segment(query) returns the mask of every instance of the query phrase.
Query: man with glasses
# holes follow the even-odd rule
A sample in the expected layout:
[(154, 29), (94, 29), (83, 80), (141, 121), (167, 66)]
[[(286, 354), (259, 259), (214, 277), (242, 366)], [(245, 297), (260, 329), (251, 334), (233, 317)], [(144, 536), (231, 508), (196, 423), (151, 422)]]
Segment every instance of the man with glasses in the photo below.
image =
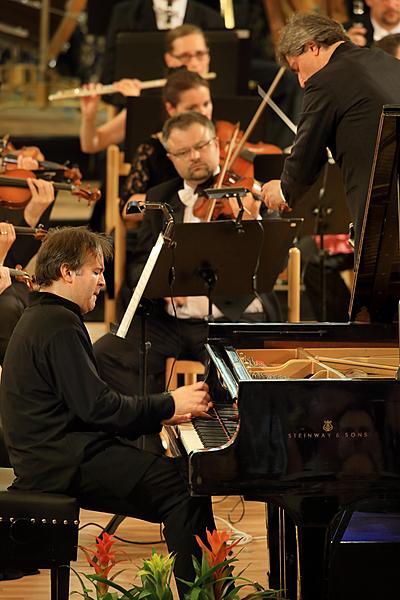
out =
[(186, 66), (189, 71), (193, 71), (204, 77), (209, 71), (210, 57), (210, 53), (204, 33), (199, 27), (191, 24), (184, 24), (167, 32), (165, 36), (165, 48), (164, 61), (167, 67), (171, 69)]
[[(195, 27), (201, 34), (201, 30), (225, 29), (223, 18), (214, 10), (194, 0), (159, 0), (129, 0), (119, 3), (114, 7), (107, 33), (106, 44), (103, 60), (101, 82), (107, 84), (115, 81), (115, 71), (116, 67), (115, 58), (117, 34), (122, 31), (150, 31), (179, 29), (183, 24)], [(177, 49), (171, 48), (173, 54), (180, 54), (193, 53), (192, 49)], [(195, 52), (207, 50), (206, 45), (199, 48), (194, 48)], [(202, 71), (188, 66), (188, 69), (204, 75)], [(184, 62), (172, 65), (167, 63), (167, 66), (181, 66)], [(169, 13), (171, 17), (169, 23), (167, 18)], [(168, 4), (170, 9), (168, 14)]]
[[(219, 171), (219, 145), (213, 123), (203, 115), (190, 111), (172, 117), (165, 123), (162, 134), (163, 143), (179, 177), (151, 188), (146, 195), (146, 202), (166, 202), (172, 208), (175, 222), (195, 223), (201, 220), (194, 215), (193, 208), (198, 197), (198, 186), (205, 187), (212, 185), (213, 178)], [(206, 296), (196, 297), (191, 296), (160, 300), (156, 302), (147, 321), (147, 339), (152, 344), (148, 354), (147, 381), (148, 391), (163, 390), (165, 385), (165, 358), (173, 356), (189, 360), (204, 360), (204, 345), (207, 335), (208, 300)], [(130, 349), (120, 348), (114, 337), (108, 334), (99, 340), (94, 346), (97, 360), (103, 379), (120, 391), (137, 386), (140, 336), (140, 327), (135, 318), (127, 336)], [(226, 299), (216, 298), (212, 316), (226, 321), (247, 320), (280, 320), (279, 311), (270, 295), (263, 295), (263, 307), (260, 301), (250, 296)], [(137, 252), (132, 264), (132, 271), (129, 275), (129, 286), (133, 287), (139, 278), (152, 247), (163, 227), (163, 216), (162, 211), (148, 209), (138, 233)], [(245, 219), (258, 218), (260, 204), (249, 195), (243, 200), (246, 207)], [(238, 210), (236, 201), (232, 200), (231, 207), (234, 213)]]

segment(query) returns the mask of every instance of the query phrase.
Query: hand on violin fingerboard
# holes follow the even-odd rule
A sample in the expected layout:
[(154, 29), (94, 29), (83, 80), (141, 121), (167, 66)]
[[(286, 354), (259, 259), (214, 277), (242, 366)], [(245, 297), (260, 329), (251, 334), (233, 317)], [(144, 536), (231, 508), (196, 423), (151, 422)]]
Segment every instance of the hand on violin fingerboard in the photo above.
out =
[(261, 197), (264, 203), (270, 211), (289, 212), (292, 210), (288, 205), (285, 200), (282, 194), (281, 185), (280, 180), (271, 180), (263, 185), (261, 191)]
[(4, 222), (0, 222), (0, 266), (2, 266), (5, 259), (10, 248), (16, 239), (16, 235), (15, 230), (12, 224)]
[(28, 178), (27, 181), (32, 197), (24, 210), (24, 217), (26, 222), (32, 227), (34, 227), (38, 224), (41, 217), (50, 204), (54, 201), (55, 194), (54, 193), (54, 187), (52, 183), (41, 179), (34, 179)]
[(19, 154), (17, 158), (17, 168), (19, 169), (34, 170), (38, 169), (39, 165), (38, 161), (30, 156), (26, 156), (22, 154)]

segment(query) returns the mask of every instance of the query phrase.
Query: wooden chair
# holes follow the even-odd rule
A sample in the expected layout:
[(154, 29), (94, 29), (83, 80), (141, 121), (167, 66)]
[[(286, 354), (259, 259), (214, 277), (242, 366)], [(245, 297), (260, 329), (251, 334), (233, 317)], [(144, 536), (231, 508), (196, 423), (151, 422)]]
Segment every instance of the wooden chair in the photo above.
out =
[(120, 150), (118, 146), (113, 144), (108, 147), (107, 152), (107, 175), (106, 198), (106, 212), (105, 221), (107, 234), (114, 235), (114, 271), (113, 275), (114, 285), (114, 293), (112, 298), (107, 294), (105, 298), (105, 308), (104, 319), (108, 324), (116, 321), (116, 298), (125, 276), (126, 244), (126, 227), (119, 211), (119, 177), (128, 175), (130, 167), (129, 163), (124, 163), (124, 154)]
[[(204, 375), (205, 371), (205, 367), (201, 362), (189, 360), (176, 360), (172, 357), (166, 359), (166, 366), (165, 370), (166, 374), (166, 385), (169, 389), (173, 390), (182, 385), (189, 385), (195, 383), (198, 379), (197, 375)], [(172, 368), (173, 369), (172, 376), (171, 374)]]

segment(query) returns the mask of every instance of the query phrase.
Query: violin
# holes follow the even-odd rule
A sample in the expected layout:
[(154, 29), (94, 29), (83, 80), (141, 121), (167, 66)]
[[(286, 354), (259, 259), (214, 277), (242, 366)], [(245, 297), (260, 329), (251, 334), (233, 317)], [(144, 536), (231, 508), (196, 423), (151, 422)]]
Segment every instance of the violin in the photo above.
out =
[[(246, 141), (241, 148), (237, 157), (231, 165), (230, 170), (244, 177), (254, 177), (254, 171), (253, 162), (255, 155), (264, 154), (283, 154), (283, 150), (275, 145), (263, 142), (253, 143)], [(225, 161), (227, 147), (235, 129), (235, 125), (227, 121), (220, 120), (216, 124), (216, 134), (220, 143), (220, 150), (221, 158)], [(237, 140), (239, 143), (243, 138), (244, 132), (240, 130), (238, 133)]]
[(41, 224), (37, 227), (21, 226), (14, 226), (14, 228), (16, 235), (31, 235), (37, 240), (43, 240), (46, 236), (48, 232)]
[[(35, 173), (24, 169), (17, 169), (6, 171), (7, 175), (0, 175), (0, 205), (5, 206), (11, 209), (20, 209), (25, 208), (31, 199), (31, 195), (27, 181), (28, 178), (36, 178)], [(66, 190), (79, 198), (84, 198), (88, 203), (95, 202), (101, 197), (101, 192), (96, 187), (93, 191), (88, 188), (84, 188), (79, 185), (71, 183), (51, 182), (55, 190)]]
[[(80, 185), (82, 178), (82, 174), (78, 166), (70, 167), (68, 163), (62, 164), (50, 161), (37, 161), (40, 169), (33, 171), (37, 176), (51, 180), (59, 174), (65, 179), (71, 181), (76, 185)], [(12, 164), (11, 169), (15, 169), (18, 159), (18, 155), (9, 153), (5, 155), (2, 159), (3, 164), (5, 164), (7, 170), (11, 167), (7, 166)]]
[(8, 135), (1, 140), (0, 164), (5, 166), (7, 171), (10, 169), (9, 164), (13, 170), (18, 161), (18, 155), (29, 156), (37, 161), (40, 169), (34, 172), (40, 177), (51, 180), (55, 177), (60, 176), (72, 182), (76, 185), (80, 185), (82, 177), (79, 167), (75, 166), (71, 167), (68, 162), (64, 164), (45, 160), (39, 148), (35, 147), (29, 147), (23, 148), (17, 151), (14, 147), (8, 140)]
[[(248, 189), (256, 199), (260, 199), (261, 183), (254, 179), (253, 161), (243, 157), (244, 152), (252, 152), (253, 158), (255, 153), (283, 153), (282, 149), (271, 144), (251, 144), (247, 141), (281, 78), (285, 69), (280, 68), (247, 128), (245, 132), (240, 132), (238, 124), (233, 125), (225, 121), (217, 122), (217, 135), (220, 140), (220, 150), (223, 167), (217, 179), (216, 187), (222, 186), (227, 187), (238, 186)], [(193, 213), (196, 217), (207, 221), (220, 218), (232, 218), (233, 214), (229, 203), (214, 200), (211, 204), (208, 199), (200, 194), (193, 208)], [(227, 135), (230, 139), (227, 145)]]

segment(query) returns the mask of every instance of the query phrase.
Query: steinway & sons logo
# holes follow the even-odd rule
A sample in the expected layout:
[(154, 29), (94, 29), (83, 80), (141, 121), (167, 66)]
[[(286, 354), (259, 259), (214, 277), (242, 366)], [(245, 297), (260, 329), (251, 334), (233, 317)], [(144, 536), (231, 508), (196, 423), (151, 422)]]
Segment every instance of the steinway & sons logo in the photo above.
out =
[(362, 428), (361, 431), (359, 427), (352, 428), (347, 426), (345, 427), (335, 427), (332, 419), (325, 419), (321, 425), (320, 431), (317, 430), (313, 431), (302, 430), (290, 432), (287, 434), (289, 439), (302, 439), (307, 440), (340, 438), (349, 439), (364, 439), (368, 438), (369, 432)]

